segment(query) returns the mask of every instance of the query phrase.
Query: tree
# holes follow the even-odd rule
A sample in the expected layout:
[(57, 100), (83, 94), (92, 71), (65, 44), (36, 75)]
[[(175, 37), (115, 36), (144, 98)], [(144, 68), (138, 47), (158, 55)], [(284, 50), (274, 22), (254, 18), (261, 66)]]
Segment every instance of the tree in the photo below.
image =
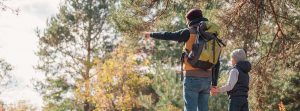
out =
[[(39, 58), (39, 62), (35, 69), (42, 72), (46, 76), (46, 80), (36, 82), (36, 89), (42, 94), (46, 104), (45, 106), (45, 110), (78, 110), (91, 111), (94, 107), (91, 103), (88, 98), (91, 94), (91, 79), (96, 73), (94, 60), (99, 59), (105, 61), (105, 55), (113, 49), (114, 42), (110, 42), (117, 40), (108, 33), (112, 31), (107, 22), (106, 17), (108, 16), (110, 7), (113, 2), (112, 0), (65, 0), (63, 4), (59, 8), (59, 13), (48, 20), (46, 29), (41, 34), (41, 30), (37, 30), (37, 35), (39, 39), (39, 49), (36, 53)], [(75, 90), (80, 90), (85, 96), (79, 99), (76, 97)], [(79, 87), (78, 83), (83, 83)]]
[(277, 101), (275, 94), (270, 92), (278, 92), (283, 89), (278, 87), (278, 89), (274, 88), (273, 84), (277, 84), (288, 82), (280, 80), (280, 83), (273, 83), (271, 82), (277, 79), (281, 79), (277, 76), (283, 73), (287, 74), (287, 72), (281, 72), (282, 70), (287, 71), (286, 69), (293, 70), (293, 67), (297, 67), (296, 63), (300, 60), (296, 58), (299, 54), (297, 47), (299, 48), (299, 22), (295, 19), (300, 17), (299, 10), (299, 1), (289, 0), (281, 0), (277, 1), (269, 0), (242, 0), (234, 2), (222, 2), (230, 7), (224, 7), (222, 13), (219, 18), (223, 33), (225, 38), (229, 44), (226, 46), (235, 46), (231, 48), (236, 48), (240, 47), (245, 49), (249, 58), (253, 65), (253, 69), (251, 72), (251, 80), (250, 101), (253, 110), (273, 110), (279, 107), (268, 107), (272, 104), (277, 104), (281, 101)]
[(93, 83), (93, 88), (94, 95), (91, 96), (91, 99), (96, 106), (95, 110), (99, 111), (108, 110), (112, 111), (125, 110), (143, 110), (142, 106), (138, 99), (141, 94), (149, 93), (149, 88), (151, 81), (140, 68), (144, 66), (144, 62), (140, 63), (138, 62), (137, 55), (130, 49), (126, 46), (121, 45), (116, 48), (111, 55), (114, 55), (103, 63), (100, 62), (98, 65), (96, 79)]
[[(280, 97), (280, 101), (281, 101), (285, 104), (286, 108), (286, 109), (293, 110), (298, 110), (300, 107), (299, 103), (298, 102), (300, 96), (299, 91), (300, 91), (299, 87), (300, 89), (299, 82), (300, 76), (299, 71), (297, 72), (292, 72), (287, 79), (286, 77), (286, 81), (290, 81), (285, 83), (281, 82), (281, 86), (283, 87), (278, 87), (276, 88), (281, 88), (284, 90), (279, 93)], [(276, 107), (275, 105), (274, 107)]]

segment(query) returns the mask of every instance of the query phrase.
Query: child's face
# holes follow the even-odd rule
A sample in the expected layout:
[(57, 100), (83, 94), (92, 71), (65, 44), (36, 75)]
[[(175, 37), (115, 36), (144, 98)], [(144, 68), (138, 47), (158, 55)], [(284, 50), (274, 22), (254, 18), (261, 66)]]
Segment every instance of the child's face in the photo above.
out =
[(231, 64), (234, 65), (237, 63), (235, 59), (231, 58)]

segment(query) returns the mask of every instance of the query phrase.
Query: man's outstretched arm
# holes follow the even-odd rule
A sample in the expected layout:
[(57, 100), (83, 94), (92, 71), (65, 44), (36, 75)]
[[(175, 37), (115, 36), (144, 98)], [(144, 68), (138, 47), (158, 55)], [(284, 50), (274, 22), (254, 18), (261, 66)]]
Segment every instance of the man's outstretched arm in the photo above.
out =
[(184, 29), (174, 32), (145, 32), (146, 37), (151, 37), (156, 39), (167, 40), (171, 40), (181, 42), (186, 42), (189, 38), (190, 33), (188, 29)]

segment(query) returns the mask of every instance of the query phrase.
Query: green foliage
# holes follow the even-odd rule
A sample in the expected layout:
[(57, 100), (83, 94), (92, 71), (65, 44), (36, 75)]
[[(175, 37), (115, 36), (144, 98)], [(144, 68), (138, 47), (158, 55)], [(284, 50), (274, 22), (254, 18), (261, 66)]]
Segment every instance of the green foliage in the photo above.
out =
[(153, 70), (155, 70), (152, 75), (152, 79), (151, 90), (152, 88), (154, 93), (150, 93), (149, 95), (141, 95), (140, 98), (141, 103), (145, 108), (146, 110), (155, 111), (179, 111), (183, 108), (182, 87), (181, 82), (177, 76), (175, 71), (171, 69), (170, 70), (171, 65), (169, 64), (162, 64), (158, 63), (154, 65)]
[(218, 94), (217, 96), (211, 97), (209, 99), (209, 110), (214, 111), (224, 111), (228, 110), (228, 106), (229, 102), (228, 103), (228, 98), (227, 94)]
[(299, 95), (300, 87), (300, 73), (292, 71), (293, 72), (286, 71), (286, 72), (288, 76), (285, 81), (287, 82), (279, 82), (282, 84), (277, 88), (282, 88), (282, 91), (279, 93), (281, 101), (285, 104), (286, 108), (286, 109), (291, 110), (296, 110), (300, 109), (300, 106), (298, 102), (300, 98), (300, 93)]
[(289, 110), (298, 110), (300, 107), (299, 103), (298, 102), (300, 96), (299, 93), (300, 89), (298, 88), (300, 87), (299, 84), (300, 75), (298, 71), (297, 70), (293, 70), (285, 69), (287, 70), (282, 70), (275, 73), (276, 77), (275, 79), (272, 79), (271, 86), (273, 89), (274, 90), (270, 90), (266, 93), (272, 95), (272, 97), (267, 97), (268, 99), (265, 104), (269, 104), (268, 109), (269, 107), (268, 111), (271, 111), (275, 109), (278, 110), (278, 105), (281, 101), (284, 104), (286, 109)]
[(64, 99), (63, 101), (58, 103), (54, 102), (48, 102), (48, 105), (44, 107), (43, 106), (43, 111), (62, 111), (71, 110), (84, 111), (80, 109), (77, 105), (80, 105), (78, 104), (74, 104), (73, 100), (74, 101), (76, 101), (71, 99), (67, 98), (69, 99)]

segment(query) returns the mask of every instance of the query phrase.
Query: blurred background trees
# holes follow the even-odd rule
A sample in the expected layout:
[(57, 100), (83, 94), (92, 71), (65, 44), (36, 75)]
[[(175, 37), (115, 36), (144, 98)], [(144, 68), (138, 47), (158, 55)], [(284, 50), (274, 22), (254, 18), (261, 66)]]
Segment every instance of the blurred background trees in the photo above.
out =
[(0, 94), (10, 82), (12, 77), (11, 74), (11, 72), (13, 69), (12, 65), (5, 61), (4, 59), (0, 58)]
[(37, 111), (37, 108), (33, 105), (24, 100), (20, 100), (15, 103), (13, 104), (10, 104), (6, 106), (5, 107), (6, 110), (3, 111)]
[[(96, 73), (95, 68), (95, 60), (99, 58), (102, 62), (106, 56), (113, 48), (116, 39), (112, 29), (108, 24), (106, 19), (113, 2), (112, 0), (85, 0), (81, 1), (75, 0), (65, 0), (59, 8), (59, 13), (56, 15), (48, 19), (47, 24), (47, 28), (43, 30), (37, 30), (37, 35), (39, 39), (39, 50), (35, 53), (39, 58), (39, 63), (36, 67), (37, 70), (42, 72), (46, 76), (45, 80), (36, 82), (36, 89), (43, 95), (45, 103), (45, 110), (79, 110), (90, 111), (94, 109), (94, 105), (88, 100), (91, 96), (91, 83), (90, 81)], [(76, 97), (75, 90), (79, 90), (83, 97)]]
[(7, 5), (7, 3), (5, 3), (9, 0), (0, 0), (0, 13), (5, 11), (9, 11), (13, 13), (14, 14), (18, 15), (20, 11), (18, 8), (10, 7), (12, 6)]
[[(200, 8), (208, 19), (221, 27), (219, 37), (224, 40), (227, 45), (224, 49), (221, 59), (222, 63), (219, 86), (226, 82), (227, 77), (229, 54), (234, 48), (242, 48), (247, 51), (247, 55), (253, 66), (251, 73), (251, 83), (249, 96), (250, 108), (257, 111), (279, 110), (278, 105), (281, 101), (287, 110), (296, 110), (300, 108), (299, 97), (300, 57), (300, 2), (296, 0), (193, 0), (184, 1), (172, 0), (147, 0), (143, 1), (123, 0), (110, 1), (106, 0), (67, 0), (60, 7), (60, 12), (55, 16), (50, 18), (47, 23), (48, 27), (42, 31), (37, 31), (40, 43), (37, 54), (40, 58), (40, 64), (37, 65), (37, 69), (43, 72), (47, 78), (43, 81), (38, 82), (37, 88), (44, 96), (46, 110), (131, 110), (181, 110), (183, 106), (182, 93), (182, 86), (177, 74), (180, 64), (179, 60), (183, 44), (170, 41), (144, 40), (141, 31), (174, 31), (186, 27), (184, 15), (189, 10), (193, 8)], [(227, 110), (227, 97), (224, 93), (211, 98), (209, 104), (210, 109), (217, 111)]]

